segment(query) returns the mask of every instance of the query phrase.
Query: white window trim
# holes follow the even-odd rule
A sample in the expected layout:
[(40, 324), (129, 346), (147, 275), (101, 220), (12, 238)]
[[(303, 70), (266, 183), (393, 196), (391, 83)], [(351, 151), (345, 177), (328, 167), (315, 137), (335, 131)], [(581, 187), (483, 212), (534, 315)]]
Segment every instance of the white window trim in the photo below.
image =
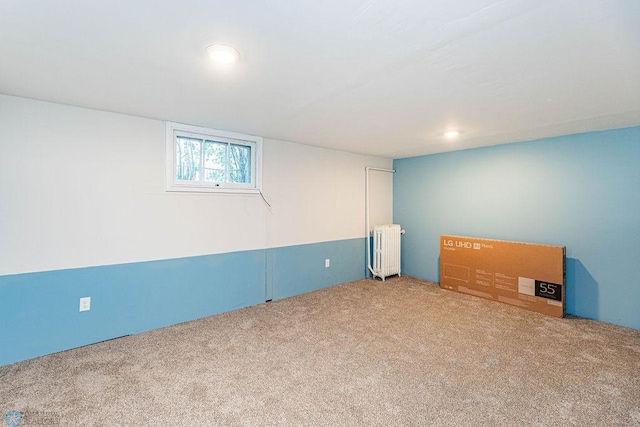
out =
[[(262, 146), (263, 138), (255, 136), (172, 122), (166, 122), (166, 192), (198, 192), (221, 193), (252, 193), (259, 194), (262, 189)], [(224, 184), (208, 182), (178, 181), (175, 178), (175, 136), (176, 132), (186, 136), (192, 135), (201, 137), (206, 136), (218, 141), (253, 145), (252, 156), (252, 174), (253, 184), (224, 183)]]

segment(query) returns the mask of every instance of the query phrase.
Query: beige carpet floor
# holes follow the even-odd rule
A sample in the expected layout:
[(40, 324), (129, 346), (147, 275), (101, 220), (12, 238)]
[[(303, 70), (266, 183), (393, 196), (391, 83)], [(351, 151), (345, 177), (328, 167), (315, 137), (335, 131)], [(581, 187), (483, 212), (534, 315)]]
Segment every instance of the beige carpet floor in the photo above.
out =
[(315, 292), (140, 334), (0, 367), (0, 426), (8, 411), (19, 411), (24, 425), (105, 426), (311, 425), (340, 426), (640, 426), (640, 331), (578, 318), (557, 319), (438, 288), (432, 283), (406, 277), (382, 281), (363, 280)]

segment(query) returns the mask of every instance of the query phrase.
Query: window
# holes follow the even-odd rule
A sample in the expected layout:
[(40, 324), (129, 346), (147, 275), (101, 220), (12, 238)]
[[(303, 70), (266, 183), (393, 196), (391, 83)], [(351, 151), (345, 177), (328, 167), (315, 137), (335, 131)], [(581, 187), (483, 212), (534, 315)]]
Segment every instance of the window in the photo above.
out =
[(261, 188), (261, 160), (262, 138), (253, 136), (168, 122), (167, 127), (167, 191), (218, 192), (233, 192), (238, 193), (259, 192)]

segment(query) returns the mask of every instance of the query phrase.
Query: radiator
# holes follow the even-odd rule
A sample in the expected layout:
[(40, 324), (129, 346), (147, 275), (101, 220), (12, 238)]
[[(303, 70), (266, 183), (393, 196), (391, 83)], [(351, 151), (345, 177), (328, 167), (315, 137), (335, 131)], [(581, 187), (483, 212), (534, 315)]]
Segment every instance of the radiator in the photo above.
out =
[(373, 272), (374, 278), (379, 277), (384, 281), (386, 277), (394, 275), (400, 276), (401, 270), (400, 264), (401, 250), (401, 229), (400, 225), (394, 224), (375, 226), (373, 233)]

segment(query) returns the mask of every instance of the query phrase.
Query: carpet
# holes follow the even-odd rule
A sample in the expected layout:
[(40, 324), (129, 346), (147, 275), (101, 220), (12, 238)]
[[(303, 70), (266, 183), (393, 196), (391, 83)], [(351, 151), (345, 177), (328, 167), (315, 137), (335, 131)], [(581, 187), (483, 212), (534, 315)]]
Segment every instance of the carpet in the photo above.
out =
[(0, 417), (21, 419), (22, 425), (135, 426), (205, 426), (209, 425), (260, 426), (271, 425), (350, 426), (640, 426), (640, 331), (576, 317), (558, 319), (439, 288), (436, 284), (408, 277), (380, 281), (362, 280), (285, 299), (0, 367)]

